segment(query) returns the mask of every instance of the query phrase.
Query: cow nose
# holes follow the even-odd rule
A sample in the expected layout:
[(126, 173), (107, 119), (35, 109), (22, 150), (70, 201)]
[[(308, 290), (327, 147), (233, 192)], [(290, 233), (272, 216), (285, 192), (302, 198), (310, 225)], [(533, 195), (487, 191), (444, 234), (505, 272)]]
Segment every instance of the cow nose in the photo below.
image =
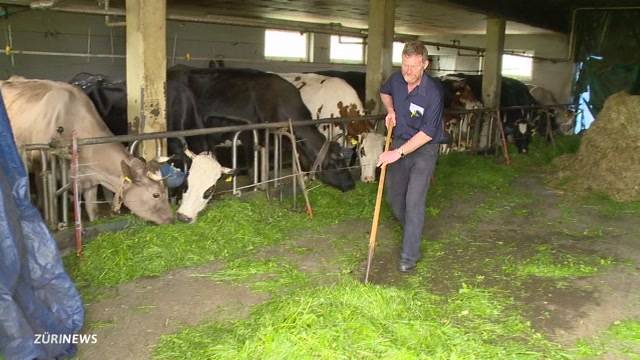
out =
[(364, 177), (363, 178), (363, 182), (368, 183), (374, 182), (374, 178), (370, 176), (366, 176)]
[(192, 220), (192, 218), (185, 215), (181, 213), (177, 213), (177, 215), (176, 216), (179, 221), (186, 223), (190, 223)]

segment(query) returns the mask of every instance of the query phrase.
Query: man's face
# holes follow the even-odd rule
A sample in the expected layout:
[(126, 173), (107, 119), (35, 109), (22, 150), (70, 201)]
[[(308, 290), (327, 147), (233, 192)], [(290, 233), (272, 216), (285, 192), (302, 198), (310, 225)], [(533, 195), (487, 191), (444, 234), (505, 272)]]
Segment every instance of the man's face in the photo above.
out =
[(422, 55), (408, 55), (410, 56), (403, 55), (402, 58), (401, 72), (404, 79), (407, 83), (412, 85), (420, 81), (422, 75), (428, 64), (428, 60), (423, 59)]

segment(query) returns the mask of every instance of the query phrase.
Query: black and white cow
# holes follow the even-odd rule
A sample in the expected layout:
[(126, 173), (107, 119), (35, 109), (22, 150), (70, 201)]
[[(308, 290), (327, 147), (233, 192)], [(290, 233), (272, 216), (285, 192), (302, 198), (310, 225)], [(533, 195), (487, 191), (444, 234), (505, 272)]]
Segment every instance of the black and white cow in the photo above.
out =
[[(292, 120), (309, 120), (311, 116), (301, 99), (299, 91), (285, 80), (276, 75), (249, 69), (196, 69), (182, 66), (168, 71), (167, 78), (167, 109), (169, 130), (181, 130), (218, 127), (232, 124), (237, 125), (234, 118), (242, 118), (254, 124)], [(322, 162), (318, 178), (323, 182), (344, 191), (352, 190), (356, 186), (349, 172), (340, 147), (337, 143), (331, 141), (328, 145), (328, 151)], [(303, 168), (309, 169), (317, 157), (325, 142), (324, 136), (313, 126), (302, 126), (294, 129), (297, 138)], [(189, 148), (196, 154), (211, 150), (213, 146), (229, 138), (232, 134), (217, 134), (193, 139), (187, 138)], [(183, 146), (179, 141), (170, 141), (169, 146), (170, 153), (178, 155), (182, 154)], [(107, 115), (100, 114), (110, 121), (126, 122), (126, 119), (113, 119)], [(252, 138), (242, 139), (245, 146), (252, 146)]]

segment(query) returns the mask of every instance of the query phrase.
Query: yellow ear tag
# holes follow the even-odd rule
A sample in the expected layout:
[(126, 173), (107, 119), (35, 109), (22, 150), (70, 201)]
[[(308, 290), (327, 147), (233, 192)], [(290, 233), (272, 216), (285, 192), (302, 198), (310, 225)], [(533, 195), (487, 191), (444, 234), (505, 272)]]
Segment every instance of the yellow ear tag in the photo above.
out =
[(351, 145), (357, 145), (358, 143), (357, 139), (356, 138), (352, 138), (351, 141)]
[(131, 183), (132, 181), (129, 177), (125, 176), (123, 178), (123, 182), (127, 182)]
[(232, 176), (228, 176), (225, 180), (225, 182), (231, 182), (233, 178)]

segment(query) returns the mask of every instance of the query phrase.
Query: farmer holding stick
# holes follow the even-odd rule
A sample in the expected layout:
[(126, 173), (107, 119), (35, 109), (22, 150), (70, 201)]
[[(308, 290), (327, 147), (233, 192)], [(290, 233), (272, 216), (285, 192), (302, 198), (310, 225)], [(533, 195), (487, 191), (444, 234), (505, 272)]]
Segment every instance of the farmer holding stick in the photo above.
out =
[(407, 273), (415, 269), (417, 262), (420, 258), (420, 247), (424, 222), (427, 193), (438, 155), (438, 144), (447, 138), (442, 124), (443, 108), (443, 92), (440, 82), (424, 73), (429, 64), (427, 49), (421, 41), (407, 42), (403, 50), (401, 71), (393, 73), (381, 87), (381, 100), (387, 111), (385, 122), (387, 129), (393, 128), (393, 137), (390, 150), (384, 152), (379, 156), (377, 167), (387, 163), (389, 172), (386, 184), (386, 198), (391, 207), (393, 213), (403, 226), (403, 244), (399, 268), (400, 272)]

